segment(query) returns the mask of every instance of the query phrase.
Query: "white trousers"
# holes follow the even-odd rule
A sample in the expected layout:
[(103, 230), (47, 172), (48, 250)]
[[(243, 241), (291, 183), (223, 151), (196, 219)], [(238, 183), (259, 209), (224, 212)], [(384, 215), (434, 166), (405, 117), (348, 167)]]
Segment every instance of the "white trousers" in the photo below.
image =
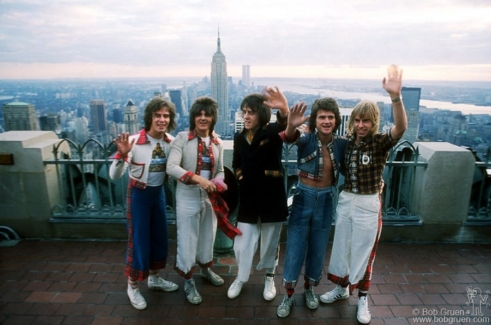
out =
[(274, 273), (274, 269), (278, 265), (279, 245), (278, 246), (282, 226), (282, 222), (268, 223), (263, 223), (251, 224), (238, 222), (237, 227), (242, 233), (242, 235), (236, 236), (234, 242), (234, 248), (235, 256), (238, 267), (238, 273), (237, 278), (243, 282), (248, 282), (254, 256), (257, 250), (260, 238), (260, 260), (256, 268), (258, 270), (266, 268), (270, 272)]
[(196, 262), (203, 266), (210, 265), (213, 261), (213, 247), (215, 239), (217, 226), (217, 220), (212, 208), (211, 203), (206, 192), (197, 185), (186, 185), (178, 183), (176, 190), (176, 215), (177, 237), (177, 248), (176, 265), (178, 270), (187, 275), (192, 270)]
[(349, 283), (356, 284), (364, 277), (370, 256), (377, 238), (378, 226), (378, 216), (381, 205), (380, 204), (379, 194), (363, 195), (346, 192), (342, 191), (340, 194), (336, 211), (336, 216), (335, 231), (331, 256), (328, 272), (340, 278), (349, 275)]

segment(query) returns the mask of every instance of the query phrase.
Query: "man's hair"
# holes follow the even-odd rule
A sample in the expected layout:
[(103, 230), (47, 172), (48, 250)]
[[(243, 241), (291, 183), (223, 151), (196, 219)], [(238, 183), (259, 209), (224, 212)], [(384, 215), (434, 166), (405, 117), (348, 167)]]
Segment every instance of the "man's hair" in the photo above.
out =
[(311, 132), (314, 132), (316, 127), (316, 121), (319, 111), (330, 111), (334, 113), (335, 117), (335, 125), (333, 130), (333, 134), (337, 130), (341, 123), (341, 119), (340, 112), (338, 105), (335, 99), (328, 97), (324, 97), (326, 98), (321, 98), (314, 101), (311, 111), (309, 119), (309, 128)]
[(167, 109), (170, 115), (170, 121), (167, 127), (166, 132), (170, 132), (176, 129), (177, 125), (175, 119), (176, 114), (175, 105), (171, 102), (164, 99), (160, 97), (154, 97), (146, 106), (144, 110), (144, 127), (146, 131), (149, 131), (151, 127), (153, 119), (153, 114), (163, 108)]
[(213, 98), (205, 96), (197, 98), (192, 105), (189, 114), (189, 130), (193, 130), (196, 128), (195, 119), (203, 111), (208, 115), (212, 115), (212, 121), (210, 129), (210, 133), (213, 131), (218, 119), (218, 104)]
[(349, 135), (355, 135), (355, 128), (354, 121), (357, 116), (362, 119), (369, 119), (372, 123), (372, 129), (370, 130), (372, 135), (378, 133), (380, 122), (380, 112), (378, 106), (373, 101), (363, 100), (357, 104), (353, 110), (349, 118), (347, 130)]
[(259, 127), (262, 127), (269, 123), (271, 118), (271, 109), (263, 103), (268, 100), (265, 96), (257, 93), (253, 93), (248, 95), (243, 99), (241, 103), (240, 108), (243, 114), (245, 108), (247, 107), (257, 114), (258, 117)]

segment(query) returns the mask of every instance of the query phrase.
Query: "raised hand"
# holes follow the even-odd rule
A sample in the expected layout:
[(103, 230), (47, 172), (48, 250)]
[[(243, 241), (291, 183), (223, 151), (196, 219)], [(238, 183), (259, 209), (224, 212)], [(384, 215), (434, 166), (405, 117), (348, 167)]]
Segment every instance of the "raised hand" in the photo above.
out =
[(268, 99), (264, 103), (265, 105), (270, 108), (275, 108), (281, 110), (284, 116), (288, 111), (288, 102), (286, 98), (282, 92), (281, 92), (277, 86), (273, 87), (265, 87), (261, 93), (262, 94)]
[(398, 67), (399, 66), (393, 64), (393, 65), (389, 66), (387, 70), (387, 77), (384, 77), (382, 82), (383, 86), (383, 87), (389, 94), (394, 95), (398, 95), (401, 93), (402, 83), (402, 69)]
[(309, 118), (309, 116), (304, 116), (305, 112), (307, 108), (307, 104), (300, 102), (292, 106), (289, 112), (288, 121), (288, 125), (290, 125), (296, 128), (300, 126), (306, 122)]
[(124, 132), (119, 135), (118, 135), (117, 139), (114, 139), (114, 143), (116, 144), (119, 154), (123, 157), (126, 157), (127, 155), (131, 150), (135, 141), (135, 139), (133, 139), (130, 143), (129, 138), (129, 133), (125, 132)]

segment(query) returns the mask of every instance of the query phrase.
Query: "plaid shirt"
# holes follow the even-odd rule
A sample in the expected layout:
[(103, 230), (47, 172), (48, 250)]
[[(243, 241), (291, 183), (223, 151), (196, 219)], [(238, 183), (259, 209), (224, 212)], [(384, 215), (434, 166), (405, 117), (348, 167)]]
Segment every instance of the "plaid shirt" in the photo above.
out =
[(359, 194), (372, 194), (379, 193), (382, 188), (382, 176), (390, 150), (398, 141), (391, 138), (390, 131), (383, 134), (376, 134), (361, 142), (359, 146), (356, 146), (354, 136), (350, 136), (348, 147), (345, 154), (346, 174), (343, 191)]

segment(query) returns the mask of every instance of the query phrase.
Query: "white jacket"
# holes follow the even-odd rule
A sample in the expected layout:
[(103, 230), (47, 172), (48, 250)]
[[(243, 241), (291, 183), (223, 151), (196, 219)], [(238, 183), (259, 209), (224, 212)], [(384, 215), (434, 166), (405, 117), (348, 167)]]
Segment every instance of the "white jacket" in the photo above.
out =
[[(129, 136), (129, 142), (135, 140), (132, 150), (128, 154), (124, 161), (118, 151), (113, 158), (113, 161), (110, 167), (109, 175), (112, 180), (120, 178), (125, 172), (129, 165), (129, 174), (130, 184), (143, 189), (146, 187), (150, 164), (152, 157), (153, 148), (147, 136), (145, 129), (143, 129), (137, 134)], [(165, 133), (164, 138), (163, 150), (164, 150), (166, 157), (169, 157), (170, 148), (170, 144), (174, 138), (171, 134)]]

